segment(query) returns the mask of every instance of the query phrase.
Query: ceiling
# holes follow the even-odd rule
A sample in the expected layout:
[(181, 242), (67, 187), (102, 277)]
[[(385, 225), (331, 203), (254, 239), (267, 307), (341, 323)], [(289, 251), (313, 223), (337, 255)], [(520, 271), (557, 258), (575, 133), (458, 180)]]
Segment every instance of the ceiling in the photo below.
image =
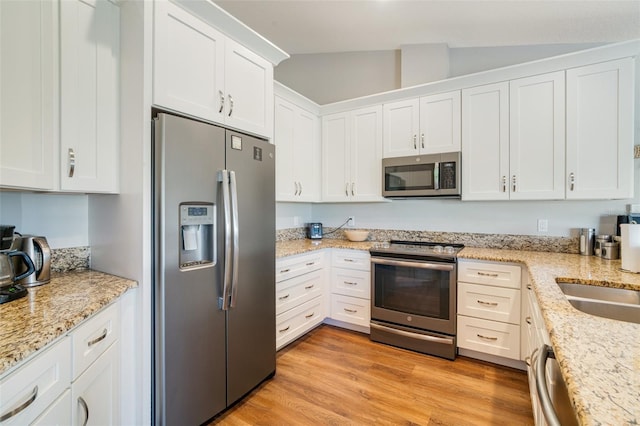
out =
[(238, 19), (290, 54), (326, 53), (399, 49), (404, 44), (446, 43), (451, 48), (576, 43), (608, 43), (640, 38), (640, 0), (613, 1), (579, 0), (503, 0), (499, 1), (481, 0), (358, 0), (222, 0), (214, 2)]

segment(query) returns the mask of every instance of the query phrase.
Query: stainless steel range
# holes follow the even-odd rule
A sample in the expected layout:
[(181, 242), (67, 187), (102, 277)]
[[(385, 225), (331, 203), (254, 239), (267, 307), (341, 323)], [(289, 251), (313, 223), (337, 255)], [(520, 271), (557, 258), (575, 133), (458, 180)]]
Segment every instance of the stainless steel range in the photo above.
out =
[(454, 360), (456, 353), (456, 326), (457, 254), (464, 246), (460, 244), (446, 244), (429, 242), (401, 241), (393, 241), (370, 249), (372, 267), (371, 328), (371, 340)]

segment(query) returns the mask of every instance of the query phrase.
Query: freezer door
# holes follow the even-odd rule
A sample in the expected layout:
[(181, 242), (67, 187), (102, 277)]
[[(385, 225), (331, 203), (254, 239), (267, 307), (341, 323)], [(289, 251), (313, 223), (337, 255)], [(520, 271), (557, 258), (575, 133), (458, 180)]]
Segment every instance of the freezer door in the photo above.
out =
[(232, 291), (231, 307), (227, 312), (227, 403), (232, 404), (275, 372), (275, 146), (265, 141), (235, 132), (227, 131), (226, 139), (227, 169), (235, 174), (237, 192), (238, 236), (238, 248), (236, 286)]
[[(186, 242), (180, 243), (180, 203), (213, 203), (214, 217), (221, 216), (218, 195), (217, 171), (225, 168), (224, 154), (225, 132), (222, 128), (166, 114), (159, 114), (154, 129), (154, 246), (155, 254), (154, 281), (155, 339), (154, 343), (155, 393), (155, 424), (201, 424), (226, 407), (225, 342), (225, 313), (218, 308), (218, 300), (221, 295), (223, 239), (219, 224), (214, 227), (215, 258), (213, 263), (179, 268), (179, 254)], [(194, 206), (194, 216), (199, 216), (200, 210)], [(187, 244), (203, 243), (194, 239)]]

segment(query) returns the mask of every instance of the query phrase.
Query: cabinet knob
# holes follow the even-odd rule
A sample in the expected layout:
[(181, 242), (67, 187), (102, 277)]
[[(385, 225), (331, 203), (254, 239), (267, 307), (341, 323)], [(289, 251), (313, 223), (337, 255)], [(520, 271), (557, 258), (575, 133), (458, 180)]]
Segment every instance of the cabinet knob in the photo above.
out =
[(516, 175), (513, 175), (512, 178), (512, 191), (515, 192), (516, 192)]
[(574, 191), (575, 181), (575, 175), (572, 171), (572, 173), (570, 173), (569, 184), (570, 182), (570, 191)]

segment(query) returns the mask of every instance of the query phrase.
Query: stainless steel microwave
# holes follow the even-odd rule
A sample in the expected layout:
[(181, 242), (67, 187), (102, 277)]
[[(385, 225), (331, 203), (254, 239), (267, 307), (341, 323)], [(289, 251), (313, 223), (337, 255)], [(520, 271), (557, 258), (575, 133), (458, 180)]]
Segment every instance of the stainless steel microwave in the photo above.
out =
[(461, 158), (461, 152), (446, 153), (392, 158), (386, 158), (382, 160), (383, 191), (382, 196), (390, 198), (421, 197), (459, 197), (461, 193), (460, 166)]

